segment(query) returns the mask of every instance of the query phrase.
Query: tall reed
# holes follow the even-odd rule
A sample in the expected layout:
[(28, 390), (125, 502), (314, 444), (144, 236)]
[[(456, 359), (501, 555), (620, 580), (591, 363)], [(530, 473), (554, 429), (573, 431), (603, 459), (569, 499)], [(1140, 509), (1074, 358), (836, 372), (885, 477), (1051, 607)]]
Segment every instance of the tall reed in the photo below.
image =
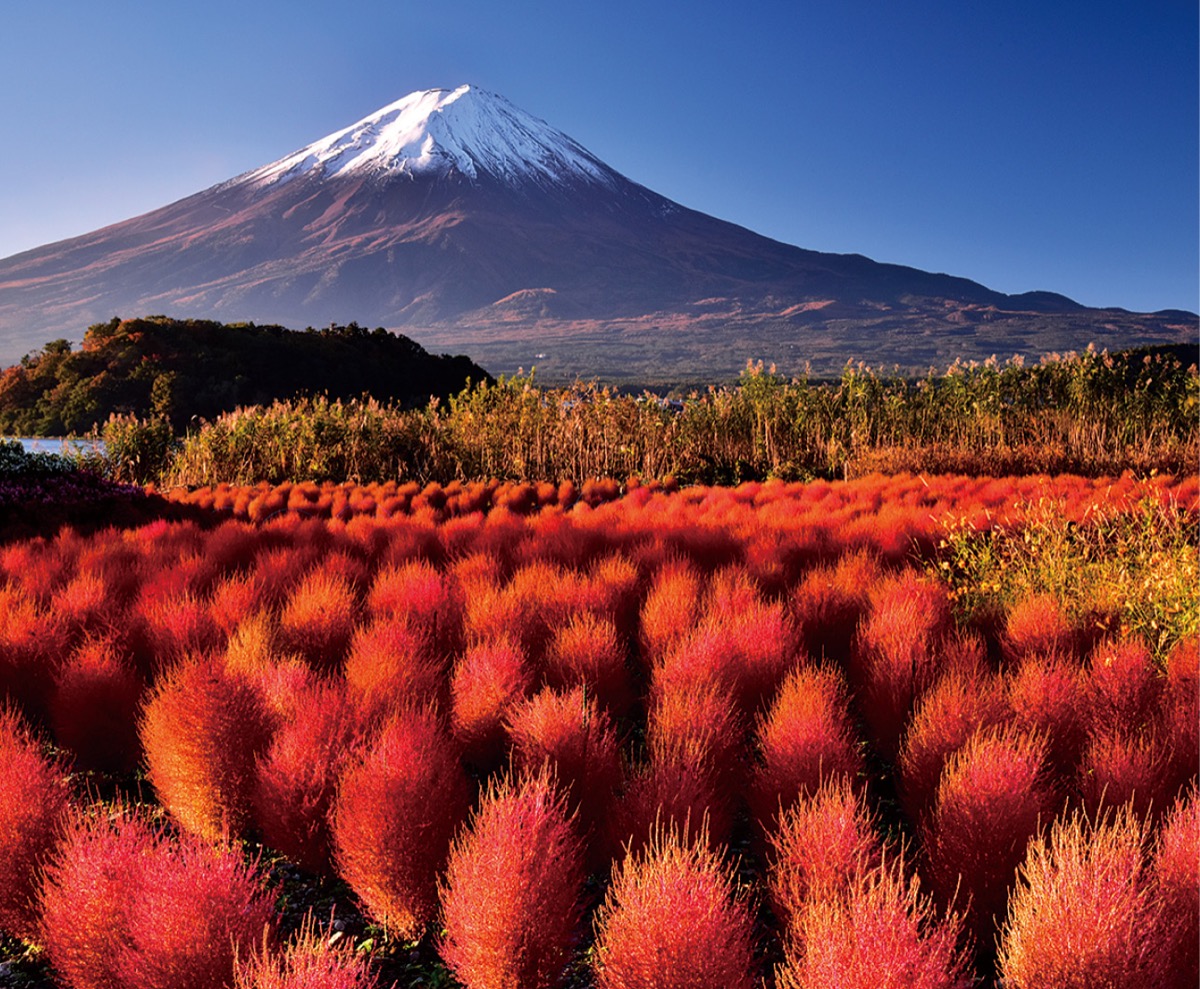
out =
[[(790, 379), (750, 364), (737, 384), (697, 391), (671, 404), (652, 394), (628, 395), (592, 382), (547, 389), (522, 376), (465, 390), (447, 402), (409, 410), (376, 402), (307, 398), (229, 412), (188, 435), (169, 466), (153, 475), (172, 483), (199, 485), (230, 481), (410, 478), (419, 481), (498, 477), (533, 481), (638, 476), (721, 483), (768, 477), (845, 476), (879, 470), (928, 470), (990, 473), (1087, 471), (1112, 474), (1128, 467), (1177, 471), (1194, 462), (1200, 435), (1193, 411), (1200, 391), (1197, 373), (1171, 355), (1114, 354), (1087, 351), (1027, 366), (1021, 361), (960, 365), (913, 380), (849, 364), (837, 382)], [(125, 437), (122, 452), (137, 438)]]

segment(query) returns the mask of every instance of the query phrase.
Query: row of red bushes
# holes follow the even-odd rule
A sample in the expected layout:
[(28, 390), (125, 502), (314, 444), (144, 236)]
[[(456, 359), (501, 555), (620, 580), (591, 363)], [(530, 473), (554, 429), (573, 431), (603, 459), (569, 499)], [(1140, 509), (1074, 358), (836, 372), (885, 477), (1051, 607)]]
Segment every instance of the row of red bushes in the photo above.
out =
[(1111, 507), (1156, 494), (1173, 496), (1181, 504), (1195, 506), (1199, 489), (1195, 476), (1179, 481), (1163, 474), (1147, 481), (1127, 473), (1118, 478), (1084, 478), (1071, 475), (980, 478), (958, 475), (901, 475), (873, 475), (850, 482), (747, 482), (735, 488), (698, 485), (681, 489), (673, 478), (657, 481), (602, 479), (557, 484), (507, 481), (431, 483), (423, 486), (415, 482), (360, 483), (310, 482), (165, 489), (161, 494), (170, 502), (228, 514), (259, 523), (289, 512), (308, 518), (348, 520), (362, 515), (383, 519), (410, 514), (435, 522), (499, 508), (522, 516), (583, 506), (595, 508), (632, 495), (638, 508), (677, 493), (687, 502), (752, 505), (760, 509), (773, 503), (801, 516), (826, 513), (852, 518), (861, 513), (913, 514), (916, 509), (939, 520), (948, 514), (966, 515), (983, 524), (1033, 499), (1053, 498), (1073, 517), (1082, 517), (1090, 507), (1101, 504)]
[[(12, 544), (0, 550), (0, 686), (16, 709), (1, 732), (0, 813), (7, 833), (0, 873), (0, 928), (41, 939), (66, 986), (214, 986), (232, 980), (238, 954), (241, 985), (368, 985), (368, 970), (309, 935), (283, 953), (262, 934), (274, 914), (259, 875), (224, 843), (253, 834), (308, 870), (342, 876), (371, 915), (400, 937), (418, 937), (439, 919), (441, 956), (466, 986), (557, 985), (590, 926), (595, 984), (743, 985), (772, 970), (777, 985), (966, 985), (970, 972), (997, 972), (1013, 986), (1066, 985), (1080, 971), (1098, 985), (1195, 984), (1197, 831), (1195, 785), (1200, 695), (1195, 641), (1179, 645), (1160, 667), (1138, 641), (1099, 639), (1048, 598), (1028, 598), (990, 628), (958, 629), (944, 588), (831, 526), (813, 547), (796, 517), (819, 519), (836, 498), (882, 529), (931, 511), (922, 483), (903, 480), (795, 491), (788, 499), (772, 485), (626, 497), (608, 507), (545, 512), (319, 522), (288, 513), (259, 528), (232, 520), (209, 530), (178, 523)], [(121, 773), (142, 763), (171, 821), (171, 838), (129, 810), (86, 804), (65, 790), (66, 764), (46, 761), (24, 725), (47, 734), (75, 766)], [(1076, 511), (1118, 508), (1143, 492), (1131, 481), (1103, 489), (1083, 481)], [(732, 874), (731, 844), (758, 870), (750, 887)], [(607, 889), (599, 907), (583, 893), (590, 873)], [(1186, 500), (1190, 488), (1166, 482), (1154, 489)], [(1009, 499), (1023, 482), (995, 483)]]

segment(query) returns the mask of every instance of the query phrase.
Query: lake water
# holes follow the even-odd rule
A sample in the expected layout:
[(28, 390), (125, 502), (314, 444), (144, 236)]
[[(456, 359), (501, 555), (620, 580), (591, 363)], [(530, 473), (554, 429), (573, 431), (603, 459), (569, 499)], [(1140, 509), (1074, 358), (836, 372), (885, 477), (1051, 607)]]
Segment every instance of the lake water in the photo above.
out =
[(59, 437), (4, 437), (4, 439), (17, 439), (27, 452), (34, 452), (58, 454), (67, 453), (75, 451), (93, 451), (104, 454), (104, 445), (102, 440), (72, 439), (67, 439)]

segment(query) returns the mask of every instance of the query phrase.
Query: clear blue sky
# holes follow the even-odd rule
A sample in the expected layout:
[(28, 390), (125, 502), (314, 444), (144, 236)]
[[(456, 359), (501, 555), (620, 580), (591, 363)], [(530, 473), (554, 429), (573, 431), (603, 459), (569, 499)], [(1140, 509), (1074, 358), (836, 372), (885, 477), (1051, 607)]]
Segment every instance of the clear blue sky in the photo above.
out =
[(1194, 0), (942, 2), (851, 0), (640, 2), (358, 2), (7, 0), (0, 24), (0, 257), (137, 215), (284, 155), (414, 90), (471, 83), (496, 92), (569, 134), (627, 176), (681, 203), (806, 248), (844, 252), (970, 277), (1002, 291), (1055, 290), (1091, 305), (1199, 309), (1197, 5)]

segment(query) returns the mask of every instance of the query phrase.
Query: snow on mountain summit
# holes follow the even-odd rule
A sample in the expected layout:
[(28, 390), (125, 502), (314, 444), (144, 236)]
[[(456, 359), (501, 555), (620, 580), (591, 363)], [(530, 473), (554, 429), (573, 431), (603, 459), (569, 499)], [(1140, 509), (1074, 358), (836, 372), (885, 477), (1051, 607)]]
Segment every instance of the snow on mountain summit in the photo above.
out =
[(610, 184), (617, 176), (571, 138), (496, 95), (465, 84), (453, 90), (439, 89), (415, 92), (353, 124), (241, 178), (258, 186), (275, 185), (312, 171), (324, 176), (359, 174), (375, 176), (446, 174), (455, 171), (474, 182), (482, 173), (510, 182), (530, 181), (555, 184), (581, 179)]

